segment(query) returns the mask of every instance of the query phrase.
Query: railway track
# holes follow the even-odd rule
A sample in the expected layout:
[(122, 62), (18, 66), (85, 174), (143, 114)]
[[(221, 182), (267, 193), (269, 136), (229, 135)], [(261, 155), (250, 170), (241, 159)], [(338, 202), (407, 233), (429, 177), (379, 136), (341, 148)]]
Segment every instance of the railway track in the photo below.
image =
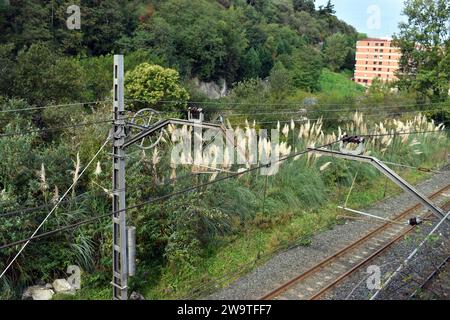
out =
[(410, 295), (410, 299), (416, 298), (419, 293), (424, 290), (428, 289), (428, 288), (433, 280), (439, 275), (442, 270), (445, 270), (446, 266), (449, 262), (450, 260), (450, 256), (447, 256), (437, 268), (435, 268), (422, 284)]
[[(391, 223), (387, 222), (378, 227), (361, 238), (340, 250), (306, 271), (297, 276), (261, 297), (262, 300), (318, 300), (343, 280), (379, 255), (387, 250), (415, 228), (406, 224)], [(427, 211), (419, 203), (396, 215), (392, 220), (399, 222), (404, 222), (414, 216), (418, 216), (422, 218), (427, 218), (432, 215)], [(448, 185), (428, 196), (431, 199), (436, 200), (441, 197), (444, 192), (450, 189), (450, 185)], [(446, 201), (444, 207), (450, 207), (450, 202)]]

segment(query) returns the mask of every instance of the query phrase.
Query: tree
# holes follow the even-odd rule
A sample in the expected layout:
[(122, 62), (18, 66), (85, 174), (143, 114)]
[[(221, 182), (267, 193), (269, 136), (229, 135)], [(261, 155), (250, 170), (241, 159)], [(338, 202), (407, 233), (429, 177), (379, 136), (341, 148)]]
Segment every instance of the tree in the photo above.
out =
[(433, 101), (444, 101), (448, 96), (450, 77), (450, 73), (448, 69), (448, 59), (450, 44), (450, 31), (448, 25), (450, 18), (450, 5), (448, 1), (444, 0), (406, 0), (403, 13), (408, 17), (408, 22), (403, 22), (399, 24), (399, 34), (394, 36), (394, 44), (400, 48), (401, 52), (400, 66), (398, 76), (398, 85), (400, 89), (413, 90), (418, 93), (418, 101), (423, 102), (427, 97)]
[(336, 11), (334, 10), (334, 6), (331, 2), (331, 0), (328, 0), (327, 5), (325, 7), (326, 12), (330, 14), (335, 14)]
[(162, 67), (158, 65), (153, 65), (146, 63), (142, 63), (133, 70), (127, 73), (125, 79), (125, 85), (126, 95), (132, 99), (135, 99), (143, 102), (147, 102), (151, 105), (156, 106), (163, 101), (173, 101), (173, 103), (163, 103), (163, 110), (172, 110), (185, 107), (189, 96), (188, 92), (179, 84), (180, 77), (178, 71), (171, 69)]
[(293, 0), (293, 4), (295, 12), (296, 11), (305, 11), (312, 14), (313, 13), (315, 12), (315, 0)]
[(350, 49), (348, 45), (348, 40), (346, 36), (340, 33), (337, 33), (333, 35), (326, 38), (324, 49), (324, 54), (325, 60), (331, 70), (336, 71), (340, 70), (343, 67)]
[(15, 71), (14, 50), (14, 44), (0, 45), (0, 95), (11, 96), (13, 86), (12, 85), (15, 75), (14, 76)]
[(13, 95), (26, 99), (30, 104), (43, 105), (54, 102), (61, 102), (78, 101), (82, 99), (84, 88), (84, 72), (76, 59), (61, 56), (45, 43), (37, 43), (20, 51), (16, 60), (15, 76), (13, 82)]
[(258, 52), (253, 48), (250, 48), (250, 49), (245, 56), (242, 65), (243, 73), (242, 75), (243, 79), (255, 78), (258, 77), (261, 71), (261, 62), (259, 58)]
[(291, 91), (292, 87), (292, 76), (288, 70), (284, 66), (281, 62), (277, 62), (274, 66), (271, 72), (269, 77), (269, 81), (270, 89), (273, 94), (275, 98), (279, 99), (284, 97)]
[(306, 46), (294, 51), (289, 61), (285, 63), (285, 67), (291, 71), (293, 81), (293, 85), (298, 88), (310, 91), (316, 91), (320, 90), (320, 85), (319, 81), (323, 66), (323, 61), (320, 53), (314, 47)]

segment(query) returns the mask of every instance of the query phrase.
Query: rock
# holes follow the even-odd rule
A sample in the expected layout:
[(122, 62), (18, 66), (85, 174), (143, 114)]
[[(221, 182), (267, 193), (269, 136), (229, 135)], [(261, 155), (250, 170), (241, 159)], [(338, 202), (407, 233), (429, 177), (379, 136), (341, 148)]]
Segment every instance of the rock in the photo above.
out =
[(54, 295), (54, 291), (50, 289), (49, 289), (40, 288), (33, 291), (32, 296), (33, 300), (51, 300), (53, 295)]
[(141, 294), (136, 292), (132, 292), (129, 298), (129, 300), (145, 300), (145, 297)]
[(35, 285), (36, 286), (31, 286), (26, 289), (22, 295), (22, 300), (32, 300), (32, 294), (34, 290), (41, 288), (41, 286)]
[(208, 97), (212, 99), (218, 99), (227, 95), (229, 90), (228, 89), (225, 79), (219, 79), (218, 83), (214, 82), (215, 81), (208, 82), (204, 82), (198, 79), (199, 78), (193, 78), (192, 81), (194, 85), (197, 89)]
[(45, 285), (46, 290), (47, 289), (53, 289), (53, 288), (52, 284), (48, 283)]
[(53, 289), (54, 289), (56, 293), (70, 293), (71, 291), (75, 291), (74, 289), (69, 283), (66, 279), (57, 279), (52, 283)]
[(26, 289), (22, 296), (22, 300), (51, 300), (54, 293), (54, 291), (42, 285), (34, 285), (36, 286), (31, 286)]

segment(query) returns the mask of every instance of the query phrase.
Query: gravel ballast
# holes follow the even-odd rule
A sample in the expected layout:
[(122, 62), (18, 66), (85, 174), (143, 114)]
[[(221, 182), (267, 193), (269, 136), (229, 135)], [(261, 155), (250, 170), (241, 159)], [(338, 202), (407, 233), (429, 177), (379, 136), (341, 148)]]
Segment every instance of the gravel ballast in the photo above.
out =
[[(378, 223), (369, 223), (357, 221), (349, 221), (342, 225), (337, 225), (332, 229), (313, 236), (310, 246), (299, 246), (276, 254), (269, 260), (224, 288), (204, 298), (218, 300), (227, 299), (231, 300), (258, 299), (266, 293), (310, 268), (329, 256), (358, 239), (377, 227)], [(392, 217), (410, 207), (417, 202), (411, 195), (403, 194), (383, 200), (363, 211), (381, 216)], [(417, 185), (417, 189), (423, 194), (427, 195), (447, 185), (450, 180), (450, 173), (441, 173), (434, 175), (429, 179)], [(360, 278), (355, 277), (352, 281), (345, 281), (341, 284), (346, 286), (347, 294), (332, 294), (327, 298), (334, 299), (342, 299), (360, 282)], [(355, 296), (356, 299), (367, 299), (369, 293), (365, 292)], [(398, 262), (396, 266), (402, 261), (400, 252), (393, 259)], [(401, 249), (406, 253), (410, 253), (409, 249)], [(368, 277), (365, 273), (360, 276)], [(360, 287), (366, 287), (363, 283)], [(421, 229), (426, 230), (426, 226)]]

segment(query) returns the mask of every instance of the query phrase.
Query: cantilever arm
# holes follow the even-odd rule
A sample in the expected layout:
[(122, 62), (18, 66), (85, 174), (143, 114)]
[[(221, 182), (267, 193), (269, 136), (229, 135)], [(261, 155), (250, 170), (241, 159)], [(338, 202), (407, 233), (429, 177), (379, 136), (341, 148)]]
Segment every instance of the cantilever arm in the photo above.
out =
[(353, 160), (370, 163), (373, 166), (386, 176), (401, 188), (416, 198), (428, 209), (436, 216), (441, 219), (445, 217), (443, 210), (435, 205), (432, 201), (418, 191), (411, 185), (392, 170), (379, 160), (377, 158), (368, 156), (347, 154), (335, 151), (319, 148), (308, 148), (309, 151), (319, 154), (327, 156), (331, 156), (345, 159), (349, 160)]
[(174, 125), (188, 125), (194, 127), (208, 128), (221, 130), (226, 136), (226, 129), (222, 125), (207, 123), (198, 123), (187, 120), (179, 119), (165, 119), (157, 122), (149, 128), (137, 134), (133, 137), (124, 143), (123, 148), (126, 148), (135, 143), (146, 137), (151, 135), (158, 131), (163, 129), (166, 126), (171, 124)]

